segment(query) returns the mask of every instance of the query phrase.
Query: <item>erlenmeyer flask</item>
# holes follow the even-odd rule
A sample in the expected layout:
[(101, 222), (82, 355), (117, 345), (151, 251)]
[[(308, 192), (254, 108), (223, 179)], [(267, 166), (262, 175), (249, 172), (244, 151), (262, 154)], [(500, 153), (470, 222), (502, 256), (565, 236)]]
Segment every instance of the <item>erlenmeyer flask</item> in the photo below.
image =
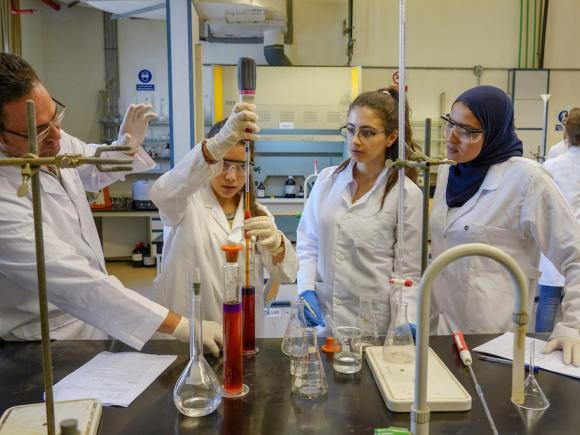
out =
[(532, 339), (529, 346), (529, 372), (524, 384), (524, 399), (522, 403), (514, 403), (519, 407), (531, 411), (541, 411), (547, 409), (550, 405), (550, 403), (534, 376), (535, 341), (536, 340)]
[(360, 296), (358, 326), (361, 332), (361, 345), (363, 349), (368, 346), (375, 346), (379, 345), (378, 327), (374, 310), (374, 300), (369, 296)]
[(304, 317), (304, 301), (300, 299), (292, 302), (290, 316), (285, 331), (281, 347), (281, 352), (288, 356), (291, 356), (301, 349), (303, 330), (306, 327), (306, 323)]
[(291, 392), (299, 396), (311, 399), (326, 394), (328, 387), (317, 343), (317, 336), (315, 328), (308, 327), (303, 330), (303, 340), (301, 354), (296, 364), (295, 371), (292, 380)]
[(286, 355), (291, 357), (290, 366), (290, 374), (294, 375), (296, 363), (301, 356), (303, 340), (303, 331), (306, 326), (306, 322), (304, 316), (304, 303), (301, 299), (292, 303), (290, 317), (286, 328), (281, 347), (281, 351)]
[(191, 292), (190, 305), (190, 360), (175, 385), (173, 393), (173, 400), (179, 412), (186, 416), (193, 417), (200, 417), (205, 416), (215, 411), (220, 404), (222, 399), (221, 387), (217, 377), (203, 356), (201, 309), (201, 289), (199, 269), (195, 268), (189, 279)]
[[(394, 315), (391, 320), (383, 348), (383, 357), (385, 361), (393, 363), (409, 363), (413, 361), (415, 356), (415, 350), (414, 343), (407, 317), (407, 304), (403, 302), (396, 302), (395, 305)], [(391, 298), (391, 305), (393, 302), (393, 298)]]

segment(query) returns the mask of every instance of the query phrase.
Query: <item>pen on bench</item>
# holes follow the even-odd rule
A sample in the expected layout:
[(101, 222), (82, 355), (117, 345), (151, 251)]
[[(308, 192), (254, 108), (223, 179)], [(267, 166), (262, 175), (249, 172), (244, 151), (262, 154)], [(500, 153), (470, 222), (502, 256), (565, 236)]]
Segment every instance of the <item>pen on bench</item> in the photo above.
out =
[[(494, 357), (486, 355), (478, 355), (478, 358), (482, 360), (499, 363), (501, 364), (512, 365), (512, 361), (506, 359)], [(539, 367), (535, 365), (534, 369), (534, 373), (540, 372), (539, 371)], [(529, 364), (526, 363), (525, 366), (526, 369), (529, 369)]]

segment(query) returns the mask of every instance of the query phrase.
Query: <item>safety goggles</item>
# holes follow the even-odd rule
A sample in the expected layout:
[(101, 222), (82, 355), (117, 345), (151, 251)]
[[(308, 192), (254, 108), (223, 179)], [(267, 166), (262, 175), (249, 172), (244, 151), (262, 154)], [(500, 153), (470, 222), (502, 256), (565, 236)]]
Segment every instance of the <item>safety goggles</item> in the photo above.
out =
[(440, 117), (444, 122), (445, 132), (447, 139), (453, 131), (461, 142), (469, 143), (473, 143), (479, 140), (484, 131), (480, 129), (476, 129), (464, 126), (459, 124), (450, 117), (450, 114), (445, 115)]
[[(56, 105), (54, 114), (51, 121), (47, 124), (37, 127), (37, 142), (41, 142), (47, 137), (49, 133), (51, 128), (55, 128), (60, 129), (62, 121), (64, 117), (66, 106), (53, 98), (52, 99)], [(6, 129), (2, 129), (1, 131), (7, 133), (26, 139), (28, 139), (28, 135), (26, 134), (16, 132)]]
[[(235, 174), (239, 177), (245, 175), (246, 166), (245, 162), (238, 161), (234, 160), (229, 160), (223, 159), (223, 167), (222, 172), (227, 175), (230, 171), (235, 170)], [(254, 163), (250, 161), (250, 166), (249, 168), (251, 174), (254, 168)]]
[(378, 131), (366, 128), (358, 129), (358, 130), (354, 127), (346, 125), (339, 129), (340, 134), (351, 142), (356, 134), (358, 138), (363, 144), (369, 144), (372, 142), (376, 135), (386, 132), (382, 131)]

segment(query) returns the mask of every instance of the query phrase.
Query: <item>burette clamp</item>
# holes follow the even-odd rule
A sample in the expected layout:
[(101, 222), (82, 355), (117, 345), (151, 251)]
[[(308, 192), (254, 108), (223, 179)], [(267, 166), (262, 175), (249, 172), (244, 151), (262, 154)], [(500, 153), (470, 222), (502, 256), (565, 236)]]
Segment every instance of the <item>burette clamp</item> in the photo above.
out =
[(515, 312), (512, 317), (513, 322), (518, 325), (521, 326), (528, 324), (529, 319), (527, 312), (523, 312), (519, 313)]
[(414, 284), (413, 283), (412, 279), (408, 278), (391, 278), (390, 280), (389, 278), (389, 283), (395, 285), (406, 287), (410, 287)]

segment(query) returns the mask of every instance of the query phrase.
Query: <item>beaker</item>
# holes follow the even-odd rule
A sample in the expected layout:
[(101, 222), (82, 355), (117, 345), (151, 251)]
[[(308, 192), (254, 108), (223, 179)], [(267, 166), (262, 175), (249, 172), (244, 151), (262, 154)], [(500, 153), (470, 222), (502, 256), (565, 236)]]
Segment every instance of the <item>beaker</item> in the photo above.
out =
[(318, 397), (326, 394), (328, 387), (325, 374), (317, 344), (317, 334), (315, 328), (308, 327), (303, 330), (302, 347), (299, 359), (296, 364), (295, 372), (292, 379), (291, 393), (310, 399)]
[(242, 248), (240, 245), (224, 245), (221, 249), (225, 252), (226, 258), (226, 262), (224, 265), (224, 280), (223, 327), (224, 345), (223, 349), (224, 353), (224, 374), (223, 397), (228, 398), (236, 398), (244, 396), (248, 393), (249, 389), (243, 382), (243, 361), (242, 352), (243, 348), (242, 335), (242, 310), (238, 258), (239, 253)]
[(524, 384), (524, 399), (522, 403), (514, 403), (519, 407), (529, 411), (542, 411), (546, 409), (550, 406), (550, 403), (534, 376), (535, 341), (532, 337), (529, 347), (529, 372)]
[[(407, 315), (407, 303), (403, 302), (395, 302), (394, 311), (383, 347), (383, 357), (385, 361), (393, 363), (409, 363), (414, 361), (415, 353), (415, 348), (413, 339), (409, 325)], [(391, 298), (391, 305), (393, 302), (393, 298)]]
[(359, 309), (358, 326), (361, 332), (361, 339), (360, 343), (363, 349), (368, 346), (375, 346), (379, 345), (379, 339), (378, 328), (374, 306), (374, 300), (369, 296), (360, 296), (359, 301)]
[(339, 373), (352, 374), (359, 372), (362, 367), (362, 357), (361, 334), (361, 330), (356, 327), (344, 326), (336, 327), (339, 342), (340, 344), (340, 351), (334, 354), (333, 361), (333, 369)]
[[(249, 261), (244, 262), (247, 268), (249, 264), (249, 274), (245, 274), (247, 282), (245, 284), (242, 289), (243, 331), (243, 355), (251, 355), (255, 354), (260, 350), (256, 347), (255, 326), (255, 286), (253, 282), (255, 278), (254, 273), (254, 245), (251, 240), (248, 240), (249, 248)], [(248, 253), (246, 250), (246, 256)]]
[(173, 391), (173, 399), (175, 405), (181, 414), (190, 417), (202, 417), (214, 412), (220, 404), (222, 399), (220, 384), (215, 374), (203, 356), (201, 305), (201, 285), (199, 268), (195, 268), (191, 273), (189, 278), (190, 298), (190, 360), (178, 380)]
[(301, 353), (302, 347), (303, 330), (306, 326), (306, 322), (304, 316), (304, 303), (302, 299), (300, 299), (292, 303), (290, 316), (287, 324), (282, 342), (281, 349), (282, 353), (291, 357), (290, 368), (290, 372), (293, 376), (296, 362)]

